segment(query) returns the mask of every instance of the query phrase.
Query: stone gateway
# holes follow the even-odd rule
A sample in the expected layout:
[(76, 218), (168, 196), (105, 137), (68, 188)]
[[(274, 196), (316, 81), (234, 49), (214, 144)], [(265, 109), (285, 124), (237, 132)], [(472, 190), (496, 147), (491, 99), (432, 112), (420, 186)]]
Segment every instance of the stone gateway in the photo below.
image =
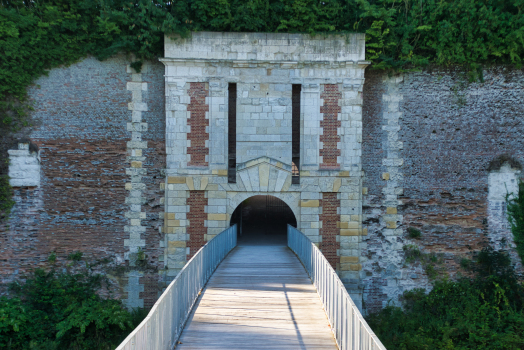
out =
[[(368, 311), (378, 310), (410, 288), (431, 286), (422, 264), (405, 263), (405, 247), (414, 246), (440, 255), (443, 262), (437, 270), (453, 276), (460, 271), (460, 259), (487, 245), (510, 250), (515, 264), (520, 268), (505, 211), (506, 192), (516, 191), (524, 158), (524, 105), (524, 72), (509, 67), (494, 67), (484, 72), (485, 82), (465, 84), (460, 70), (437, 69), (397, 74), (366, 69), (364, 34), (317, 36), (289, 34), (197, 32), (186, 38), (165, 38), (165, 56), (156, 62), (145, 62), (138, 73), (122, 55), (100, 63), (91, 57), (71, 66), (54, 69), (28, 91), (34, 103), (33, 124), (9, 148), (9, 173), (16, 203), (7, 221), (0, 224), (3, 258), (0, 271), (2, 287), (36, 266), (45, 266), (48, 254), (55, 251), (60, 265), (72, 252), (82, 251), (87, 259), (113, 258), (104, 271), (110, 278), (116, 295), (122, 297), (129, 307), (151, 307), (162, 291), (198, 249), (233, 222), (245, 225), (264, 204), (287, 214), (273, 216), (294, 225), (317, 245), (337, 272), (357, 305)], [(420, 238), (409, 238), (408, 228), (421, 231)], [(269, 210), (261, 221), (271, 221)]]
[[(364, 60), (364, 36), (359, 34), (349, 36), (329, 37), (281, 34), (195, 33), (188, 39), (166, 40), (164, 63), (166, 67), (166, 216), (175, 218), (165, 223), (166, 260), (169, 274), (174, 277), (185, 263), (204, 243), (229, 226), (232, 213), (242, 201), (257, 195), (271, 195), (284, 201), (296, 216), (298, 228), (320, 247), (344, 282), (356, 284), (360, 278), (361, 236), (366, 233), (362, 228), (362, 175), (361, 156), (362, 126), (362, 92), (365, 68), (369, 63)], [(298, 170), (293, 182), (293, 166)], [(230, 136), (234, 136), (236, 142), (231, 142)], [(298, 144), (294, 153), (294, 142)]]

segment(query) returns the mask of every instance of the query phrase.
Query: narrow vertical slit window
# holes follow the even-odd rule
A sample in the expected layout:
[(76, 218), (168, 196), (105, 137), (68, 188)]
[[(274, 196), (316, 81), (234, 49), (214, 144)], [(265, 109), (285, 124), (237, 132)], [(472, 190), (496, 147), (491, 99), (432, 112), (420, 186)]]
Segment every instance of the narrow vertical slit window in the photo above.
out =
[(301, 85), (299, 84), (293, 84), (292, 87), (292, 184), (300, 184), (300, 123)]
[(237, 83), (229, 83), (228, 92), (229, 99), (228, 100), (228, 183), (236, 183), (236, 114), (237, 92)]

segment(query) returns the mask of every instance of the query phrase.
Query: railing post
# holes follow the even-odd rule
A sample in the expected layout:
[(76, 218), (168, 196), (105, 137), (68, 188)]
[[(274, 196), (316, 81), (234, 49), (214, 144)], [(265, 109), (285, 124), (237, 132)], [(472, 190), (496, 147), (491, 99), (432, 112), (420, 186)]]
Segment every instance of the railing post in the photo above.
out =
[(202, 290), (214, 271), (225, 257), (236, 245), (236, 225), (221, 232), (198, 251), (183, 268), (162, 294), (142, 323), (118, 346), (116, 350), (147, 349), (172, 350), (181, 333), (201, 290)]
[(368, 350), (372, 349), (383, 350), (387, 350), (371, 330), (363, 318), (360, 312), (351, 299), (338, 275), (317, 247), (310, 241), (308, 237), (296, 229), (288, 225), (288, 245), (295, 253), (302, 262), (318, 292), (333, 330), (334, 335), (338, 345), (341, 350)]

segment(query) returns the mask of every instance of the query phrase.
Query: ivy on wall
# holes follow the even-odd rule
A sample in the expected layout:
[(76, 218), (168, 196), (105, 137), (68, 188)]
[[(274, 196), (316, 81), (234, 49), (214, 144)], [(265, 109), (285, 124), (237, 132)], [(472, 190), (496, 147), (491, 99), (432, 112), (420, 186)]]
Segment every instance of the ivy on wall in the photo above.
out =
[(9, 185), (8, 177), (4, 175), (0, 175), (0, 223), (9, 214), (10, 210), (15, 203), (12, 197), (12, 190)]
[(482, 65), (492, 63), (521, 65), (524, 52), (524, 1), (485, 0), (429, 1), (403, 1), (381, 0), (371, 3), (364, 0), (357, 0), (365, 11), (361, 16), (372, 23), (365, 23), (365, 28), (369, 42), (368, 56), (376, 60), (375, 65), (382, 68), (400, 68), (411, 65), (418, 66), (429, 64), (446, 65), (462, 65), (470, 72), (470, 78), (476, 79)]
[(184, 36), (193, 31), (298, 32), (306, 33), (367, 32), (367, 59), (371, 59), (375, 68), (400, 68), (430, 64), (447, 65), (464, 65), (474, 73), (482, 64), (493, 63), (521, 64), (524, 51), (524, 0), (435, 0), (419, 1), (371, 0), (180, 0), (175, 2), (159, 0), (36, 0), (0, 0), (0, 115), (0, 128), (22, 127), (27, 86), (51, 68), (72, 63), (87, 55), (93, 55), (102, 60), (119, 52), (134, 54), (137, 61), (163, 56), (163, 34), (178, 34)]
[(506, 198), (508, 202), (507, 207), (509, 220), (511, 225), (511, 229), (516, 247), (517, 252), (523, 264), (524, 264), (524, 182), (520, 180), (518, 189), (518, 193), (513, 196), (507, 195)]
[(16, 103), (25, 100), (27, 86), (48, 70), (59, 65), (70, 64), (90, 54), (103, 59), (120, 52), (132, 53), (140, 60), (163, 56), (163, 34), (179, 34), (184, 36), (193, 31), (298, 32), (313, 34), (323, 32), (367, 32), (367, 56), (377, 68), (401, 68), (409, 65), (418, 66), (432, 63), (442, 65), (458, 64), (474, 68), (490, 62), (521, 64), (524, 51), (524, 0), (431, 0), (421, 1), (373, 0), (179, 0), (174, 2), (159, 0), (36, 0), (0, 0), (0, 90), (1, 126), (14, 126), (24, 110)]
[[(448, 65), (462, 65), (475, 77), (483, 64), (496, 63), (521, 65), (524, 54), (524, 0), (426, 0), (422, 1), (396, 0), (181, 0), (173, 1), (151, 0), (0, 0), (0, 134), (18, 130), (27, 125), (27, 114), (31, 107), (27, 100), (27, 87), (53, 67), (71, 64), (90, 54), (102, 60), (120, 52), (134, 55), (134, 68), (139, 68), (143, 60), (162, 56), (164, 34), (186, 36), (192, 31), (200, 31), (324, 33), (365, 32), (367, 36), (367, 59), (373, 60), (373, 68), (400, 70), (429, 64)], [(6, 174), (7, 166), (0, 159), (0, 175)], [(5, 157), (5, 150), (0, 153)]]

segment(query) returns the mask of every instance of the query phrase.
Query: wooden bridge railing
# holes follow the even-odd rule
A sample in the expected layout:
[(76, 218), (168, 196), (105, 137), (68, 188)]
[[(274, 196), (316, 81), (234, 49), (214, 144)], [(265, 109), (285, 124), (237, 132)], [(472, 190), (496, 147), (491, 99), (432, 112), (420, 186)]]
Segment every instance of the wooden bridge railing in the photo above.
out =
[(142, 323), (118, 346), (116, 350), (169, 350), (173, 349), (181, 334), (185, 324), (201, 291), (217, 267), (224, 258), (237, 244), (237, 228), (235, 224), (219, 234), (206, 244), (193, 256), (167, 288), (153, 307)]
[[(116, 350), (169, 350), (173, 349), (181, 334), (199, 294), (215, 270), (223, 259), (237, 245), (237, 229), (236, 225), (225, 230), (210, 241), (195, 254), (161, 296), (142, 323), (118, 346)], [(370, 328), (355, 305), (338, 276), (320, 251), (303, 233), (288, 225), (288, 245), (300, 259), (318, 292), (331, 325), (337, 344), (341, 350), (387, 350)]]
[(341, 350), (386, 350), (378, 338), (371, 329), (352, 300), (342, 282), (335, 271), (321, 252), (304, 234), (288, 224), (288, 245), (295, 253), (301, 261), (310, 277), (318, 292), (331, 325), (337, 344)]

